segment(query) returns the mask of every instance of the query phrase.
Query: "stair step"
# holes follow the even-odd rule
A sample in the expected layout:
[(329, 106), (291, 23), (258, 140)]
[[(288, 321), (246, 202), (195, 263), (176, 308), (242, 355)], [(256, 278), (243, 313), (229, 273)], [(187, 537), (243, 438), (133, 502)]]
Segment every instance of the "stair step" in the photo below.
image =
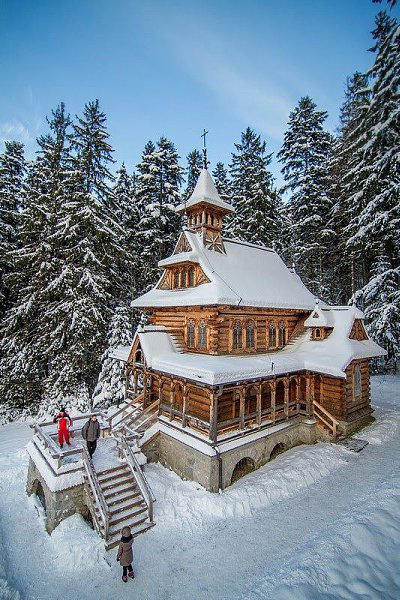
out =
[[(105, 543), (105, 547), (107, 551), (113, 549), (119, 544), (120, 540), (120, 533), (114, 535), (109, 537), (109, 540)], [(144, 523), (132, 531), (133, 538), (147, 531), (153, 527), (156, 524), (154, 523)]]
[(127, 466), (123, 464), (118, 464), (120, 465), (117, 465), (108, 469), (100, 471), (96, 471), (97, 476), (98, 478), (110, 475), (115, 472), (121, 470), (121, 468), (125, 468)]
[(109, 482), (104, 485), (100, 485), (104, 493), (115, 488), (131, 487), (136, 485), (133, 477), (131, 473), (127, 473), (117, 479), (113, 480)]
[(132, 509), (140, 505), (143, 505), (143, 497), (139, 495), (138, 495), (134, 498), (129, 500), (122, 503), (116, 504), (111, 507), (108, 505), (109, 509), (111, 509), (110, 511), (110, 515), (111, 517), (115, 515), (119, 514), (125, 510)]
[(120, 493), (112, 494), (105, 496), (107, 501), (107, 505), (111, 508), (117, 505), (119, 505), (129, 500), (133, 501), (141, 495), (139, 490), (136, 488), (133, 490), (129, 489), (129, 490), (122, 489)]
[[(147, 521), (148, 515), (143, 512), (137, 515), (138, 518), (135, 518), (135, 515), (131, 516), (119, 521), (116, 523), (110, 524), (109, 531), (109, 537), (121, 536), (121, 531), (123, 527), (128, 526), (132, 529), (132, 535), (135, 535), (133, 530), (139, 526)], [(101, 529), (104, 533), (104, 528), (101, 522)]]
[[(132, 509), (127, 509), (126, 511), (122, 512), (118, 515), (115, 515), (115, 518), (110, 518), (110, 530), (124, 522), (128, 519), (132, 520), (136, 520), (140, 515), (143, 515), (143, 513), (147, 513), (147, 505), (142, 505)], [(147, 519), (147, 514), (145, 516)]]
[(105, 484), (110, 481), (113, 481), (117, 479), (122, 477), (123, 475), (127, 475), (130, 471), (128, 467), (125, 465), (121, 465), (121, 467), (113, 472), (102, 476), (100, 477), (98, 473), (98, 478), (101, 485), (103, 488), (103, 484)]

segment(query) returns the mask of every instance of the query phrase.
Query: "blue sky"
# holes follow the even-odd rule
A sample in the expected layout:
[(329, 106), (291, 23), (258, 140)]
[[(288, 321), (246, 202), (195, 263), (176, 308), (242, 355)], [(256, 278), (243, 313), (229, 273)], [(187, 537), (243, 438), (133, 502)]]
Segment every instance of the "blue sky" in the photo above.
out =
[[(208, 151), (212, 169), (218, 160), (228, 163), (235, 143), (246, 126), (252, 126), (266, 140), (269, 151), (279, 151), (289, 114), (301, 96), (310, 95), (321, 109), (329, 111), (328, 130), (335, 131), (346, 77), (356, 70), (367, 70), (372, 61), (370, 32), (374, 25), (374, 16), (383, 6), (364, 0), (132, 0), (0, 0), (0, 140), (17, 139), (26, 143), (28, 155), (33, 156), (36, 136), (46, 131), (45, 117), (63, 100), (72, 115), (79, 114), (87, 101), (97, 98), (108, 117), (108, 126), (117, 161), (124, 161), (130, 171), (139, 160), (146, 141), (164, 135), (173, 140), (185, 165), (185, 155), (195, 147), (201, 149), (203, 127), (209, 130)], [(274, 160), (272, 170), (279, 180), (279, 164)]]

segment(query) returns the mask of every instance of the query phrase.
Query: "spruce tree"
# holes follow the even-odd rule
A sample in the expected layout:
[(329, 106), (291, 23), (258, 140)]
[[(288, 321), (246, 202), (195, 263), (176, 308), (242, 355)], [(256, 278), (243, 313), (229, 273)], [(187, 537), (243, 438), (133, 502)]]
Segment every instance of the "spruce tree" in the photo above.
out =
[(182, 182), (183, 169), (178, 162), (179, 157), (173, 144), (162, 136), (155, 146), (151, 141), (146, 145), (141, 161), (137, 168), (137, 195), (141, 217), (139, 225), (139, 231), (142, 242), (140, 282), (138, 284), (142, 291), (154, 285), (159, 275), (157, 263), (171, 252), (176, 241), (177, 233), (180, 224), (179, 219), (175, 212), (175, 208), (180, 202), (179, 189)]
[(185, 191), (183, 196), (186, 201), (191, 195), (194, 189), (203, 166), (203, 161), (201, 153), (196, 149), (187, 155), (187, 183)]
[(4, 280), (7, 274), (12, 271), (12, 260), (10, 253), (18, 248), (18, 216), (22, 208), (22, 187), (25, 169), (24, 152), (22, 143), (16, 142), (5, 142), (5, 150), (4, 154), (0, 155), (0, 308), (0, 320), (10, 303), (9, 293)]
[(249, 126), (241, 136), (241, 143), (235, 144), (236, 152), (232, 154), (232, 161), (230, 165), (231, 185), (232, 198), (235, 209), (231, 225), (231, 232), (233, 236), (245, 241), (271, 246), (279, 238), (280, 230), (280, 217), (276, 192), (273, 187), (273, 177), (267, 168), (271, 161), (272, 154), (266, 154), (266, 144)]
[(218, 192), (221, 198), (226, 202), (231, 203), (231, 194), (230, 183), (227, 170), (222, 162), (217, 162), (215, 168), (212, 172), (213, 179)]
[(107, 348), (103, 354), (100, 374), (98, 380), (93, 396), (93, 406), (98, 407), (106, 408), (113, 404), (120, 404), (124, 399), (124, 364), (109, 355), (120, 346), (127, 346), (131, 344), (132, 340), (132, 332), (130, 324), (130, 316), (128, 308), (124, 305), (116, 306), (116, 308), (109, 325), (107, 337)]
[(330, 250), (330, 244), (333, 232), (327, 225), (332, 206), (332, 202), (328, 195), (329, 183), (329, 164), (331, 157), (333, 140), (329, 133), (323, 130), (323, 124), (327, 116), (326, 112), (317, 110), (315, 103), (308, 97), (302, 97), (289, 119), (289, 127), (284, 136), (284, 143), (277, 157), (283, 164), (282, 172), (286, 181), (285, 190), (290, 190), (291, 194), (289, 205), (291, 223), (292, 253), (295, 259), (296, 267), (307, 286), (317, 294), (326, 298), (329, 293), (325, 263)]

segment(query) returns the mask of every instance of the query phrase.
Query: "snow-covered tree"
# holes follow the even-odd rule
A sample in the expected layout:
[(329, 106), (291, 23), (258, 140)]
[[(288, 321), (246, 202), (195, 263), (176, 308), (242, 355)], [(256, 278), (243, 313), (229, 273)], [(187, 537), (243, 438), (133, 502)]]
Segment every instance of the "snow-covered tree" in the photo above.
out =
[(22, 187), (25, 168), (23, 144), (16, 142), (5, 142), (5, 151), (0, 157), (0, 308), (0, 317), (2, 317), (6, 309), (9, 305), (9, 294), (4, 279), (6, 275), (12, 271), (12, 260), (9, 253), (17, 249), (18, 241), (18, 216), (22, 208)]
[(230, 165), (231, 185), (232, 198), (235, 209), (230, 229), (233, 236), (246, 241), (263, 244), (270, 247), (279, 237), (280, 229), (280, 218), (276, 192), (273, 187), (273, 178), (267, 167), (270, 163), (272, 155), (266, 153), (266, 144), (249, 126), (241, 136), (241, 143), (235, 144), (236, 152), (232, 154), (232, 161)]
[(227, 170), (222, 162), (217, 162), (215, 168), (212, 172), (213, 179), (218, 192), (221, 198), (225, 201), (229, 203), (231, 202), (231, 194), (230, 183)]
[(180, 203), (179, 189), (182, 182), (183, 168), (178, 164), (179, 157), (173, 144), (162, 136), (155, 146), (151, 141), (146, 145), (141, 161), (137, 168), (137, 195), (141, 216), (139, 227), (142, 247), (141, 258), (141, 280), (138, 284), (142, 291), (154, 284), (158, 277), (158, 270), (157, 263), (171, 252), (175, 243), (179, 226), (179, 218), (175, 212), (175, 207)]
[(185, 191), (183, 196), (186, 201), (192, 193), (197, 182), (201, 170), (203, 166), (203, 161), (201, 153), (196, 149), (187, 155), (187, 167), (186, 171), (187, 177), (187, 183)]
[(125, 371), (124, 364), (109, 355), (120, 346), (127, 346), (131, 344), (132, 340), (132, 330), (130, 324), (130, 316), (128, 308), (124, 305), (116, 307), (115, 311), (111, 319), (107, 336), (107, 347), (103, 355), (101, 369), (93, 396), (93, 406), (98, 407), (105, 408), (113, 404), (118, 404), (124, 400), (124, 383), (125, 379), (124, 375)]
[(291, 224), (292, 252), (297, 268), (306, 284), (318, 295), (325, 297), (328, 291), (326, 277), (325, 260), (330, 251), (330, 243), (333, 233), (327, 225), (332, 206), (332, 202), (328, 194), (329, 184), (329, 164), (331, 156), (333, 140), (329, 133), (323, 129), (323, 124), (327, 116), (326, 112), (317, 110), (315, 103), (308, 97), (303, 97), (289, 118), (288, 129), (285, 134), (282, 148), (278, 154), (278, 158), (283, 164), (282, 172), (286, 181), (285, 190), (290, 190), (291, 194), (289, 203)]

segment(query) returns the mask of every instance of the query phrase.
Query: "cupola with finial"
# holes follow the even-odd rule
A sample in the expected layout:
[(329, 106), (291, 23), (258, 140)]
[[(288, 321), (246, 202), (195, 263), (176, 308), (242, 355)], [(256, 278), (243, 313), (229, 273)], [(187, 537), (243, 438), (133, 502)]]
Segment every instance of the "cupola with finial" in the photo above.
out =
[(224, 215), (234, 212), (234, 208), (221, 199), (211, 176), (207, 169), (208, 164), (206, 151), (205, 140), (206, 131), (204, 131), (203, 162), (203, 168), (200, 173), (198, 180), (192, 194), (187, 202), (181, 204), (176, 208), (176, 212), (185, 218), (185, 225), (191, 230), (202, 234), (204, 247), (223, 253), (225, 252), (222, 237), (222, 220)]

